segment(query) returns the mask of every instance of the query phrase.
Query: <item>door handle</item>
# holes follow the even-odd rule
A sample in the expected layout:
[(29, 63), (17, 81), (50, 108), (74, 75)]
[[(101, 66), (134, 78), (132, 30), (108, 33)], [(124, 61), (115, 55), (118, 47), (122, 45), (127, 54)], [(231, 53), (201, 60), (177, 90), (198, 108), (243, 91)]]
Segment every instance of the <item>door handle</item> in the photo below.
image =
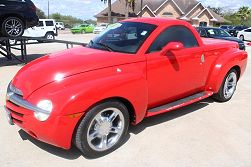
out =
[(205, 61), (205, 56), (206, 55), (202, 54), (201, 59), (201, 63), (204, 63)]
[(1, 4), (0, 3), (0, 7), (5, 7), (7, 5)]

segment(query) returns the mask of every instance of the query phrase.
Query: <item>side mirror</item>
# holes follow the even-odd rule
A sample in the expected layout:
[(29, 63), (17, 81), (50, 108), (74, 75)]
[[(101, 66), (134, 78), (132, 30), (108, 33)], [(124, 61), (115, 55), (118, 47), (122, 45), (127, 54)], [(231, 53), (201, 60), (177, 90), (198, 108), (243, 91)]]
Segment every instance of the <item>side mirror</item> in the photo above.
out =
[(168, 43), (163, 49), (162, 48), (161, 55), (166, 55), (167, 53), (167, 52), (171, 51), (180, 50), (184, 48), (184, 45), (182, 43), (178, 42), (172, 42)]

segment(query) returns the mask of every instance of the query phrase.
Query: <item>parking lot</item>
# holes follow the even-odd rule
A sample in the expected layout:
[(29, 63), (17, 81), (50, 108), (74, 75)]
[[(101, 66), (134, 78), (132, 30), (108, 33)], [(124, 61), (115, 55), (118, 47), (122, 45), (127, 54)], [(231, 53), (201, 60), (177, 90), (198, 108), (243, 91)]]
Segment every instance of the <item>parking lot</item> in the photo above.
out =
[[(249, 59), (247, 70), (238, 84), (238, 87), (233, 99), (226, 103), (218, 103), (211, 100), (210, 98), (175, 111), (154, 117), (145, 119), (140, 125), (130, 127), (130, 134), (123, 146), (107, 156), (96, 159), (87, 159), (74, 147), (70, 150), (63, 150), (55, 147), (38, 141), (30, 137), (16, 126), (10, 126), (6, 120), (3, 108), (6, 90), (7, 85), (17, 72), (23, 66), (15, 62), (7, 62), (6, 59), (0, 56), (0, 150), (0, 167), (26, 167), (36, 165), (38, 166), (55, 167), (91, 166), (89, 167), (102, 166), (116, 167), (121, 166), (135, 166), (139, 167), (152, 166), (183, 166), (234, 167), (251, 167), (251, 102), (251, 60)], [(46, 54), (66, 49), (66, 46), (62, 44), (40, 44), (28, 46), (29, 61)], [(87, 42), (95, 36), (92, 34), (85, 34), (73, 35), (64, 31), (57, 39), (67, 40), (79, 42)], [(251, 47), (247, 47), (247, 50), (251, 56)]]

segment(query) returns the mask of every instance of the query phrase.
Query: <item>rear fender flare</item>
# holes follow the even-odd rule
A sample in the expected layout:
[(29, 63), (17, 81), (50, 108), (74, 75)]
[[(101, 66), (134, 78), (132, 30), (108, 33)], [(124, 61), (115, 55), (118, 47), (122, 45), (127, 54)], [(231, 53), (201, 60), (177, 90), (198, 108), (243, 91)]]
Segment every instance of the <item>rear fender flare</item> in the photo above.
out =
[[(236, 51), (238, 52), (233, 52), (230, 54), (229, 52), (224, 55), (220, 56), (216, 61), (212, 67), (211, 70), (210, 74), (206, 83), (206, 90), (209, 90), (215, 92), (213, 93), (217, 93), (219, 90), (224, 79), (226, 75), (233, 67), (237, 66), (242, 70), (241, 68), (242, 64), (242, 56), (239, 55), (242, 54), (240, 51)], [(241, 71), (240, 71), (241, 73), (243, 72)]]

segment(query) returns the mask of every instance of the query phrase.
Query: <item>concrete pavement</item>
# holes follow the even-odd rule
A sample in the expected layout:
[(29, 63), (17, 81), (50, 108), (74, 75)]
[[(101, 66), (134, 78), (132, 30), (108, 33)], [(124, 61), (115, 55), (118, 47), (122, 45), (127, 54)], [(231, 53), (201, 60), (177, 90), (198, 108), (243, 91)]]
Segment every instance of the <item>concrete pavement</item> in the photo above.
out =
[[(214, 166), (221, 167), (251, 167), (251, 81), (251, 60), (249, 60), (247, 70), (238, 84), (238, 88), (232, 100), (226, 103), (218, 103), (211, 100), (210, 98), (181, 109), (165, 114), (146, 119), (140, 124), (130, 128), (130, 134), (127, 140), (122, 147), (107, 156), (97, 159), (90, 160), (83, 157), (79, 151), (74, 148), (70, 150), (63, 150), (46, 144), (33, 139), (23, 132), (16, 126), (10, 126), (7, 122), (3, 110), (4, 101), (7, 85), (16, 73), (22, 66), (18, 65), (4, 66), (0, 67), (0, 167), (17, 167), (40, 166), (53, 167), (106, 166), (112, 167), (125, 166), (135, 166), (139, 167), (154, 166), (177, 166), (182, 167), (190, 166), (197, 167), (206, 166), (210, 167)], [(61, 50), (66, 46), (59, 44), (40, 44), (40, 46), (29, 46), (29, 53), (33, 55), (40, 56), (44, 54)], [(69, 39), (82, 42), (87, 42), (93, 35), (64, 35), (64, 39)], [(251, 48), (247, 48), (248, 52), (251, 54)]]

